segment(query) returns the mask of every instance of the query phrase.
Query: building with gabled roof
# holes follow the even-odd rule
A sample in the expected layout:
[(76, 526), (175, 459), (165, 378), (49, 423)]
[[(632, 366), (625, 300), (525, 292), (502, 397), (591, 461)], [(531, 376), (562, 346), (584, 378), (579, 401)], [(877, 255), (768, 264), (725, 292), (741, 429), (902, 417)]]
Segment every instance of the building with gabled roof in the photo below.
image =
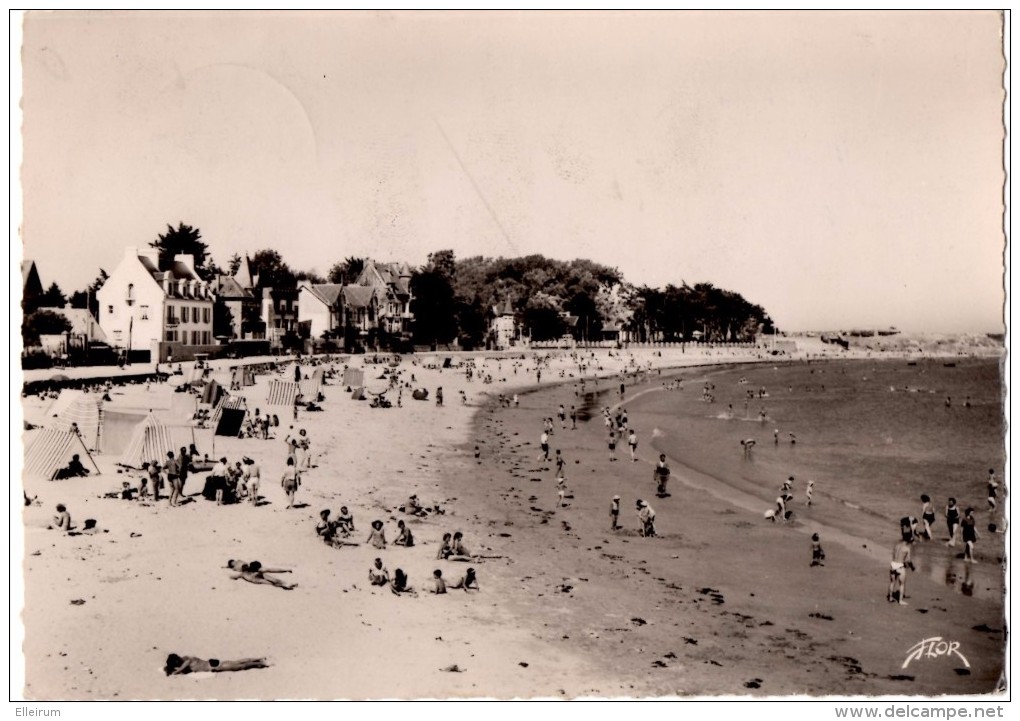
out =
[(413, 272), (408, 263), (378, 263), (371, 259), (366, 259), (363, 270), (353, 285), (363, 287), (373, 288), (376, 292), (371, 296), (361, 291), (353, 291), (350, 297), (353, 305), (347, 306), (352, 310), (354, 322), (349, 325), (361, 327), (377, 327), (391, 335), (406, 338), (410, 336), (413, 317), (410, 308), (412, 297), (410, 282)]
[(488, 315), (489, 319), (489, 343), (493, 349), (504, 350), (514, 346), (520, 341), (520, 335), (515, 313), (509, 297), (502, 303), (498, 303), (490, 307)]
[(342, 297), (343, 286), (339, 284), (314, 284), (303, 280), (298, 286), (297, 313), (297, 321), (303, 338), (320, 339), (327, 333), (334, 333), (341, 328), (343, 320)]
[(189, 359), (198, 347), (213, 345), (212, 323), (216, 287), (198, 277), (194, 265), (194, 256), (177, 254), (168, 268), (160, 270), (157, 249), (129, 247), (120, 263), (97, 292), (99, 307), (99, 323), (112, 346), (127, 351), (150, 351), (154, 360)]

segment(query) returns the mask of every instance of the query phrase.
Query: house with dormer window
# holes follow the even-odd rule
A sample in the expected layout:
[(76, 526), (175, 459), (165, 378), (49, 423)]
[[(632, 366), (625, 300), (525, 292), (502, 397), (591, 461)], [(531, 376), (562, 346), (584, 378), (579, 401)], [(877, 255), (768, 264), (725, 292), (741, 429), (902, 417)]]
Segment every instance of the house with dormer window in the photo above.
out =
[(120, 263), (97, 292), (99, 307), (99, 323), (111, 346), (135, 356), (148, 352), (153, 361), (188, 360), (197, 352), (207, 352), (214, 345), (213, 324), (214, 286), (200, 278), (195, 269), (193, 255), (176, 255), (167, 270), (160, 270), (157, 249), (129, 247)]

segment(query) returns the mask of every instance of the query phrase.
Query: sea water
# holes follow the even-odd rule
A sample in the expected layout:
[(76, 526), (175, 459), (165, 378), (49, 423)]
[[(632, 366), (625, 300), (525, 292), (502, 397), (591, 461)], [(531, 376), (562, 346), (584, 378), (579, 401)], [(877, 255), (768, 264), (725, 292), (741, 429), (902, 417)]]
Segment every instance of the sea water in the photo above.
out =
[[(922, 573), (969, 596), (1001, 596), (1005, 489), (1000, 489), (998, 509), (990, 512), (987, 501), (987, 470), (993, 468), (1001, 485), (1005, 461), (1002, 378), (997, 359), (926, 360), (911, 362), (904, 360), (800, 362), (690, 370), (679, 374), (684, 390), (664, 388), (671, 378), (653, 376), (645, 387), (632, 389), (639, 396), (624, 403), (641, 437), (672, 459), (681, 479), (685, 468), (703, 486), (749, 511), (757, 501), (759, 519), (774, 506), (784, 480), (793, 475), (793, 526), (805, 532), (824, 531), (877, 557), (888, 556), (899, 535), (899, 520), (905, 516), (921, 517), (921, 493), (931, 496), (936, 515), (932, 542), (918, 542), (914, 550)], [(973, 506), (978, 527), (978, 565), (966, 564), (956, 557), (963, 549), (962, 538), (953, 549), (942, 545), (948, 536), (944, 510), (948, 497), (955, 497), (961, 510)], [(806, 506), (807, 481), (814, 481), (812, 506)], [(999, 533), (989, 532), (989, 523), (996, 523)], [(748, 452), (740, 442), (754, 440)]]

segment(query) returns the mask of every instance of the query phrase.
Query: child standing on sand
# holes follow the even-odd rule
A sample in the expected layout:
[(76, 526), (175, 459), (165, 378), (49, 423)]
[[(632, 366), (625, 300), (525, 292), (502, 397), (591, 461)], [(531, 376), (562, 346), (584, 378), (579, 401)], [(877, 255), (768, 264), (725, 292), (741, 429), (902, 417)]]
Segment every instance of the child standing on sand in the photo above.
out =
[(617, 461), (615, 452), (617, 439), (615, 430), (611, 428), (609, 432), (608, 439), (608, 444), (610, 461)]
[(616, 531), (619, 527), (620, 499), (622, 498), (618, 495), (614, 495), (611, 502), (610, 512), (611, 520), (611, 530)]
[(926, 494), (921, 494), (920, 499), (922, 502), (922, 513), (921, 518), (924, 525), (924, 534), (925, 540), (932, 540), (932, 525), (935, 521), (935, 515), (930, 497)]
[(628, 439), (628, 443), (632, 462), (637, 462), (636, 454), (636, 450), (638, 443), (635, 429), (630, 429)]
[(288, 501), (288, 509), (294, 507), (294, 503), (296, 491), (300, 485), (300, 475), (297, 470), (294, 457), (288, 457), (287, 462), (287, 466), (281, 479), (281, 485), (287, 495)]
[(814, 533), (812, 536), (812, 559), (811, 566), (824, 566), (825, 555), (820, 543), (820, 537), (818, 533)]
[(956, 546), (956, 531), (960, 523), (960, 516), (959, 509), (955, 498), (949, 497), (945, 514), (946, 514), (947, 524), (950, 536), (947, 545), (951, 547)]
[(555, 453), (556, 477), (561, 479), (564, 477), (564, 473), (565, 461), (558, 448)]
[(547, 462), (550, 460), (549, 455), (549, 438), (547, 432), (545, 430), (540, 437), (540, 444), (542, 453), (538, 457), (539, 459)]

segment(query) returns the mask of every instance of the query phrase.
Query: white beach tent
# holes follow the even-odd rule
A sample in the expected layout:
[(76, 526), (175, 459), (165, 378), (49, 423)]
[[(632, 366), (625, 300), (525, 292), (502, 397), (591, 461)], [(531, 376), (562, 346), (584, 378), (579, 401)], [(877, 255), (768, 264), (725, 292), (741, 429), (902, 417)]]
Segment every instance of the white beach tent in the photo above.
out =
[(143, 463), (158, 459), (161, 464), (167, 459), (168, 452), (176, 453), (183, 447), (188, 447), (195, 442), (194, 427), (182, 425), (169, 426), (160, 421), (155, 415), (150, 413), (137, 426), (119, 464), (123, 466), (136, 469), (141, 468)]
[(71, 403), (61, 410), (55, 420), (47, 426), (63, 431), (70, 431), (75, 427), (88, 449), (93, 450), (99, 450), (102, 430), (102, 404), (101, 397), (96, 394), (86, 393), (72, 399)]
[(53, 429), (39, 429), (27, 442), (23, 478), (30, 479), (52, 480), (58, 471), (67, 466), (75, 454), (83, 465), (95, 475), (100, 475), (100, 470), (79, 436), (72, 432)]

